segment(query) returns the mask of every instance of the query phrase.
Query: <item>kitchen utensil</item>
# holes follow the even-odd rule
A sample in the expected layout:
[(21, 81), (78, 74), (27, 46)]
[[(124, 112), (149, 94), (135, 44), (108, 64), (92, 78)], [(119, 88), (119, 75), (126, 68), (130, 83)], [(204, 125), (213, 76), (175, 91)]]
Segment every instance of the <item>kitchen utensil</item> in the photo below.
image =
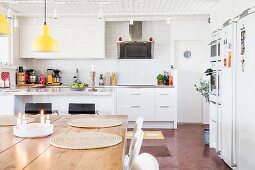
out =
[(4, 87), (8, 87), (10, 86), (6, 85), (6, 81), (10, 81), (10, 73), (8, 72), (2, 72), (1, 74), (1, 78), (4, 82)]

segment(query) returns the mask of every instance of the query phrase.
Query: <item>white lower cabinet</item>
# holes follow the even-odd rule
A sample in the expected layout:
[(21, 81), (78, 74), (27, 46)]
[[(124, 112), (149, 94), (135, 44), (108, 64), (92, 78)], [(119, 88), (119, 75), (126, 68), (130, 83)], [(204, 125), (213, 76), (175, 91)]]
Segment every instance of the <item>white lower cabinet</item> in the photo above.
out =
[(124, 115), (128, 115), (129, 121), (136, 121), (137, 117), (142, 116), (145, 121), (170, 122), (174, 122), (173, 126), (176, 130), (177, 126), (177, 103), (176, 88), (118, 88), (117, 91), (117, 114)]
[(156, 106), (156, 111), (155, 120), (160, 121), (172, 121), (176, 120), (176, 108), (175, 108), (172, 106)]
[(5, 95), (7, 96), (3, 95), (5, 96), (0, 96), (0, 109), (1, 107), (0, 115), (14, 115), (15, 113), (14, 96), (12, 95)]
[(155, 120), (154, 113), (154, 107), (150, 107), (134, 106), (129, 106), (125, 107), (119, 107), (117, 108), (118, 112), (116, 112), (120, 115), (128, 115), (128, 120), (131, 121), (136, 121), (136, 120), (139, 116), (143, 117), (145, 121), (153, 121)]

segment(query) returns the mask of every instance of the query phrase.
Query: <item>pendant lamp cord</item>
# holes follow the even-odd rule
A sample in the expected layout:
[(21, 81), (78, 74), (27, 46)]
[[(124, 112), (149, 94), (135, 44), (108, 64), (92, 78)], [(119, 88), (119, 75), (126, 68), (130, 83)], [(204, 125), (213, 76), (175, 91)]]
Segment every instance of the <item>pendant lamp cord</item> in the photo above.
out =
[(44, 25), (46, 25), (46, 9), (47, 11), (46, 4), (46, 0), (45, 0), (44, 7), (45, 7), (44, 12)]

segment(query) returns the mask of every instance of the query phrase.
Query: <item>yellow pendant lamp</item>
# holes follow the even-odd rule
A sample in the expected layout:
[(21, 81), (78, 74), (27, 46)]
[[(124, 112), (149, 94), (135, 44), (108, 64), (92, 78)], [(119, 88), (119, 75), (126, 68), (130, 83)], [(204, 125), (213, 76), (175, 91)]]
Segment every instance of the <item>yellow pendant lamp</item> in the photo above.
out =
[(45, 7), (44, 20), (45, 18), (44, 25), (42, 27), (42, 32), (40, 36), (36, 39), (34, 41), (32, 45), (32, 51), (39, 52), (56, 52), (60, 51), (60, 48), (56, 40), (49, 34), (49, 30), (48, 26), (46, 22), (46, 0), (45, 1)]
[(0, 13), (0, 35), (10, 35), (11, 33), (8, 21), (4, 15)]

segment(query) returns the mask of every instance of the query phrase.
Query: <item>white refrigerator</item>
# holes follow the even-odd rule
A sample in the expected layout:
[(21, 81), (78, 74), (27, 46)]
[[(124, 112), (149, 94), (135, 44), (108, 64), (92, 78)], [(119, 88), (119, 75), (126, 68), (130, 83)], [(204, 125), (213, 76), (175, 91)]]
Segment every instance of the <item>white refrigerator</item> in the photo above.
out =
[(221, 49), (221, 61), (222, 67), (221, 73), (222, 77), (221, 82), (221, 107), (222, 111), (219, 116), (221, 119), (221, 156), (224, 161), (230, 166), (235, 166), (236, 149), (235, 138), (236, 134), (235, 113), (233, 108), (234, 106), (234, 93), (235, 95), (234, 89), (235, 85), (234, 84), (235, 79), (234, 74), (236, 53), (235, 55), (236, 43), (236, 31), (237, 25), (235, 20), (229, 20), (224, 23), (222, 30)]
[(236, 38), (237, 36), (236, 46), (237, 44), (235, 61), (236, 65), (235, 72), (235, 104), (236, 124), (237, 134), (235, 138), (236, 142), (236, 163), (239, 170), (255, 170), (255, 98), (255, 59), (255, 16), (254, 9), (252, 9), (243, 13), (240, 18), (237, 22), (237, 31)]

